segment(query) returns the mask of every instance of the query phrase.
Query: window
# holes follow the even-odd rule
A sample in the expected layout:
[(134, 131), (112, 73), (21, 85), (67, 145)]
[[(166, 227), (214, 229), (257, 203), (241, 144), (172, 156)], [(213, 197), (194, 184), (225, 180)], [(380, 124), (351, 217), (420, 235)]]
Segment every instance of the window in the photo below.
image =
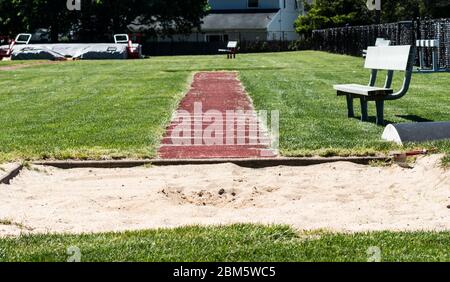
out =
[(259, 0), (248, 0), (248, 8), (259, 8)]
[(297, 11), (299, 7), (298, 3), (298, 0), (294, 0), (295, 4), (295, 8)]

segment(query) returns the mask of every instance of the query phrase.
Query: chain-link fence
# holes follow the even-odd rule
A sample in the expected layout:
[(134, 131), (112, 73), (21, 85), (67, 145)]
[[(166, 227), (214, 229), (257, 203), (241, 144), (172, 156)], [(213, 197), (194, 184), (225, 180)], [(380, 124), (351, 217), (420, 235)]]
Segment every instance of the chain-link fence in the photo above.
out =
[[(450, 19), (437, 19), (433, 20), (409, 21), (394, 23), (363, 26), (354, 26), (316, 30), (312, 34), (312, 49), (356, 56), (361, 56), (364, 49), (375, 44), (376, 38), (384, 38), (390, 40), (392, 45), (416, 45), (416, 40), (421, 39), (437, 39), (440, 41), (439, 52), (439, 68), (450, 68)], [(425, 61), (429, 66), (431, 63), (431, 54), (430, 50), (425, 50)]]
[[(450, 19), (443, 19), (441, 20), (431, 20), (416, 22), (416, 37), (419, 39), (438, 39), (440, 43), (439, 50), (439, 67), (450, 69)], [(427, 60), (430, 61), (431, 53), (426, 53)]]
[[(143, 52), (145, 55), (156, 56), (190, 55), (211, 55), (220, 54), (219, 49), (226, 49), (227, 46), (227, 42), (144, 42), (143, 47)], [(253, 53), (274, 52), (291, 51), (290, 46), (294, 43), (291, 41), (239, 41), (239, 53)]]

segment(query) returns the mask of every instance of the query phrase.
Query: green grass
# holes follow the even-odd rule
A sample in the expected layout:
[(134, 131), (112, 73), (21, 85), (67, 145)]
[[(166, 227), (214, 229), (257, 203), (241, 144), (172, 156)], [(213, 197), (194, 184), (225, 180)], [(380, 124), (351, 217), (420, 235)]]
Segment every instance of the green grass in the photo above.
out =
[[(375, 109), (374, 102), (370, 104), (369, 112), (372, 123), (362, 123), (355, 119), (346, 119), (346, 103), (344, 97), (336, 97), (332, 84), (353, 83), (368, 84), (369, 72), (362, 68), (363, 61), (359, 58), (314, 52), (301, 52), (303, 53), (275, 54), (271, 57), (275, 62), (283, 57), (289, 59), (284, 68), (277, 71), (243, 71), (241, 76), (257, 107), (261, 109), (279, 109), (281, 114), (280, 133), (281, 138), (280, 142), (282, 153), (287, 156), (306, 156), (316, 154), (324, 156), (335, 155), (367, 155), (399, 149), (395, 146), (380, 139), (384, 128), (374, 124)], [(385, 110), (386, 114), (385, 118), (388, 123), (409, 122), (413, 120), (426, 120), (435, 121), (450, 120), (450, 105), (445, 82), (450, 78), (450, 74), (445, 74), (415, 75), (408, 95), (398, 101), (387, 101)], [(422, 146), (429, 148), (437, 147), (446, 152), (450, 152), (450, 141), (429, 143), (424, 145), (408, 144), (407, 148)], [(401, 85), (401, 75), (397, 75), (395, 82), (396, 88)], [(355, 103), (356, 114), (359, 115), (359, 104)], [(380, 82), (384, 78), (380, 75)]]
[(72, 246), (80, 249), (82, 261), (156, 261), (183, 262), (187, 261), (206, 262), (244, 262), (323, 261), (367, 261), (373, 253), (368, 252), (369, 248), (376, 247), (381, 249), (381, 261), (450, 261), (450, 232), (439, 233), (431, 232), (399, 233), (386, 232), (347, 234), (335, 234), (324, 232), (303, 232), (299, 233), (288, 227), (283, 226), (233, 225), (224, 227), (190, 227), (134, 232), (87, 235), (39, 235), (0, 239), (0, 261), (64, 261), (68, 259), (67, 249)]
[(6, 66), (23, 65), (29, 64), (32, 63), (42, 62), (46, 62), (47, 61), (37, 60), (33, 60), (32, 62), (27, 60), (13, 61), (0, 60), (0, 67)]
[[(165, 127), (193, 72), (219, 70), (237, 70), (257, 109), (280, 110), (280, 148), (283, 155), (290, 156), (374, 155), (399, 148), (380, 139), (383, 128), (372, 123), (364, 123), (346, 117), (345, 99), (336, 96), (332, 85), (338, 83), (367, 83), (369, 72), (362, 68), (363, 59), (319, 52), (302, 52), (240, 55), (237, 60), (227, 60), (222, 56), (203, 56), (161, 57), (137, 61), (82, 61), (26, 68), (13, 71), (0, 71), (0, 125), (0, 161), (20, 159), (66, 158), (92, 159), (134, 157), (138, 158), (153, 157)], [(411, 88), (407, 96), (399, 100), (386, 102), (386, 121), (391, 122), (409, 122), (416, 119), (439, 121), (450, 120), (450, 106), (448, 94), (449, 73), (414, 75)], [(437, 148), (442, 152), (450, 153), (450, 141), (420, 145), (408, 144), (407, 149), (415, 147)], [(374, 105), (370, 104), (370, 113), (373, 122)], [(397, 76), (395, 85), (399, 85), (401, 76)], [(448, 156), (443, 163), (449, 162)]]
[(0, 121), (2, 128), (0, 132), (0, 159), (15, 159), (20, 158), (31, 159), (54, 158), (62, 159), (69, 158), (97, 158), (152, 157), (171, 115), (188, 83), (189, 72), (166, 72), (152, 67), (150, 61), (132, 62), (106, 62), (73, 62), (56, 65), (25, 68), (10, 72), (0, 72), (0, 107), (2, 114)]
[(450, 165), (450, 154), (446, 154), (446, 155), (442, 160), (442, 165), (445, 167), (449, 167)]

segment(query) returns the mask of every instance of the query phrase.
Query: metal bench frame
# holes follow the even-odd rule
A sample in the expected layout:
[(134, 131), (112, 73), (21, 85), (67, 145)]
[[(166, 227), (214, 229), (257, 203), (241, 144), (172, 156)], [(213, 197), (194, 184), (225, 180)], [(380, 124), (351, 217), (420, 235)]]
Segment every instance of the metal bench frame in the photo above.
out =
[[(402, 98), (408, 92), (412, 76), (415, 57), (415, 49), (411, 46), (408, 45), (404, 46), (393, 46), (369, 47), (366, 59), (365, 68), (371, 69), (371, 74), (368, 86), (352, 84), (342, 85), (333, 85), (336, 91), (338, 96), (346, 96), (347, 101), (348, 117), (353, 119), (354, 115), (353, 99), (360, 99), (361, 107), (361, 121), (368, 121), (368, 101), (375, 101), (377, 114), (376, 115), (376, 123), (379, 125), (384, 125), (384, 102), (387, 100), (394, 100)], [(404, 77), (401, 89), (394, 93), (392, 86), (394, 71), (404, 71)], [(376, 87), (377, 77), (379, 70), (387, 70), (385, 82), (383, 87)]]
[(238, 49), (238, 42), (236, 41), (229, 41), (227, 45), (227, 49), (219, 49), (218, 51), (222, 53), (227, 53), (227, 59), (234, 59), (236, 58), (236, 54)]

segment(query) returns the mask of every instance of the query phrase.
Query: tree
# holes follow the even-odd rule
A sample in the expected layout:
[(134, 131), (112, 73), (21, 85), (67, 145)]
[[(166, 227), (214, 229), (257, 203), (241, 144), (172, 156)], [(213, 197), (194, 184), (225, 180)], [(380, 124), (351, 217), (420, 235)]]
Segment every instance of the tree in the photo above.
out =
[(388, 23), (395, 22), (407, 20), (413, 20), (419, 17), (423, 17), (424, 11), (423, 6), (424, 8), (424, 0), (382, 0), (382, 23)]
[(436, 18), (450, 18), (450, 1), (446, 0), (422, 0), (420, 6), (421, 13), (421, 17)]
[(21, 27), (23, 23), (18, 10), (12, 1), (0, 0), (0, 35), (11, 35), (16, 34), (21, 31)]
[(137, 19), (143, 24), (148, 26), (147, 32), (154, 34), (162, 34), (185, 33), (200, 25), (201, 21), (207, 11), (207, 0), (126, 0), (82, 0), (81, 11), (68, 11), (66, 0), (0, 0), (0, 34), (14, 35), (20, 32), (32, 32), (39, 28), (49, 29), (52, 41), (57, 41), (60, 35), (72, 33), (82, 41), (98, 41), (110, 36), (114, 33), (126, 33), (128, 25)]
[[(300, 34), (309, 35), (315, 29), (335, 27), (339, 27), (347, 25), (364, 25), (373, 24), (375, 19), (375, 13), (367, 9), (366, 4), (367, 0), (315, 0), (313, 5), (305, 5), (309, 11), (306, 16), (300, 16), (296, 22), (296, 29)], [(450, 1), (446, 0), (382, 0), (382, 14), (381, 21), (384, 23), (395, 22), (405, 20), (413, 20), (419, 17), (438, 18), (450, 17)]]
[(0, 34), (13, 35), (23, 32), (33, 31), (38, 28), (44, 28), (49, 29), (52, 40), (57, 40), (59, 33), (70, 28), (71, 24), (75, 20), (74, 16), (70, 14), (66, 7), (66, 1), (50, 0), (0, 0), (0, 29)]
[(312, 30), (325, 28), (346, 26), (347, 25), (359, 25), (373, 22), (373, 16), (367, 8), (365, 0), (317, 0), (311, 5), (305, 4), (306, 9), (309, 10), (307, 14), (298, 18), (295, 23), (297, 32), (306, 35), (311, 35)]
[(144, 33), (155, 35), (169, 35), (177, 33), (190, 33), (194, 27), (200, 26), (202, 19), (206, 15), (208, 0), (173, 0), (169, 1), (165, 0), (97, 0), (91, 3), (91, 0), (85, 0), (82, 5), (82, 10), (78, 12), (79, 18), (75, 29), (79, 37), (83, 41), (98, 41), (107, 36), (116, 33), (123, 33), (127, 31), (130, 24), (134, 22), (141, 26), (145, 26)]

